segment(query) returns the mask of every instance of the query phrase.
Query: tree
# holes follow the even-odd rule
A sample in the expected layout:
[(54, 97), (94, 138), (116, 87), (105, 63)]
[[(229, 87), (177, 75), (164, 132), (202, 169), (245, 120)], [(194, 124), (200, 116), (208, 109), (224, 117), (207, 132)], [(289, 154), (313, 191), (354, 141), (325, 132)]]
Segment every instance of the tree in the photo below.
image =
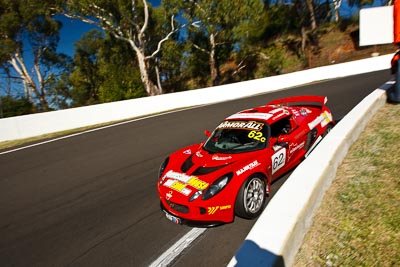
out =
[(343, 0), (332, 0), (334, 8), (334, 21), (337, 22), (338, 22), (340, 18), (339, 11), (342, 1)]
[[(182, 1), (177, 1), (171, 0), (167, 1), (170, 6), (177, 5), (181, 7), (181, 13), (183, 17), (198, 28), (191, 27), (191, 33), (195, 38), (189, 37), (189, 42), (197, 49), (208, 55), (209, 60), (210, 78), (211, 80), (210, 85), (218, 85), (220, 82), (220, 61), (226, 59), (235, 48), (236, 43), (243, 37), (236, 34), (244, 32), (237, 30), (245, 24), (254, 23), (255, 25), (260, 18), (263, 7), (262, 1), (256, 0), (239, 0), (235, 1), (227, 0), (191, 0), (182, 4)], [(207, 38), (208, 42), (197, 43), (191, 39), (203, 40), (197, 36), (202, 34)]]
[(74, 69), (70, 76), (70, 81), (72, 86), (71, 97), (73, 101), (72, 106), (81, 106), (99, 103), (99, 87), (101, 82), (101, 78), (99, 74), (98, 58), (98, 54), (97, 52), (104, 42), (103, 36), (101, 32), (97, 30), (92, 30), (83, 36), (82, 39), (78, 41), (74, 44), (75, 48), (74, 63)]
[(29, 114), (35, 112), (35, 109), (32, 103), (28, 99), (24, 98), (14, 98), (10, 96), (1, 96), (0, 99), (0, 118), (3, 118), (17, 116)]
[(162, 93), (162, 91), (150, 74), (150, 63), (160, 52), (163, 44), (184, 26), (176, 27), (176, 23), (173, 15), (169, 20), (170, 27), (168, 32), (164, 35), (162, 39), (158, 40), (155, 48), (151, 50), (149, 44), (154, 43), (152, 34), (148, 34), (152, 23), (151, 13), (152, 9), (145, 0), (139, 1), (134, 0), (130, 1), (111, 1), (103, 0), (99, 1), (87, 0), (70, 0), (68, 1), (59, 1), (58, 12), (62, 13), (67, 17), (79, 19), (84, 22), (96, 25), (112, 36), (129, 44), (136, 56), (140, 72), (140, 77), (144, 87), (148, 95), (157, 95)]
[(140, 81), (140, 74), (137, 69), (137, 64), (135, 56), (127, 43), (94, 29), (83, 36), (81, 40), (75, 43), (76, 52), (74, 58), (74, 70), (69, 77), (72, 85), (71, 96), (73, 101), (72, 106), (78, 106), (87, 105), (122, 100), (144, 96), (146, 95), (143, 86)]
[(137, 61), (135, 55), (132, 51), (127, 43), (120, 40), (116, 39), (111, 36), (107, 36), (104, 41), (104, 43), (100, 48), (98, 52), (99, 72), (101, 82), (99, 88), (99, 99), (102, 103), (147, 96), (140, 78), (140, 73), (137, 67)]
[[(59, 39), (59, 31), (62, 25), (49, 14), (46, 5), (42, 3), (39, 4), (32, 1), (27, 4), (26, 1), (18, 0), (0, 0), (0, 13), (1, 17), (0, 24), (0, 54), (1, 66), (3, 70), (7, 69), (11, 76), (16, 77), (22, 82), (26, 98), (39, 106), (39, 110), (47, 111), (50, 107), (57, 108), (60, 101), (60, 96), (66, 96), (65, 92), (58, 95), (58, 91), (49, 91), (49, 84), (55, 85), (61, 79), (63, 72), (67, 72), (69, 67), (69, 57), (56, 52)], [(28, 56), (23, 53), (29, 50), (29, 57), (33, 63), (27, 61)]]
[(314, 32), (317, 28), (316, 16), (314, 10), (314, 5), (313, 0), (306, 0), (307, 5), (310, 16), (311, 30)]

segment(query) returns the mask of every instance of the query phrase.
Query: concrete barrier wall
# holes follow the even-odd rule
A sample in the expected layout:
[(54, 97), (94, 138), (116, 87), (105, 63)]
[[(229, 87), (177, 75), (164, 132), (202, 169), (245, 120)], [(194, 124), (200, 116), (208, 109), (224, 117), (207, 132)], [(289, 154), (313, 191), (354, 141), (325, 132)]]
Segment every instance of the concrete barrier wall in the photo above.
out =
[(215, 87), (194, 90), (157, 96), (129, 100), (70, 109), (15, 117), (0, 119), (0, 142), (26, 138), (93, 125), (144, 116), (175, 109), (220, 102), (223, 101), (279, 90), (312, 82), (364, 73), (386, 69), (390, 68), (390, 61), (393, 54), (388, 55), (328, 66), (271, 77)]
[(313, 215), (321, 203), (324, 193), (329, 187), (336, 175), (336, 171), (346, 155), (349, 148), (356, 141), (370, 119), (386, 101), (386, 91), (394, 82), (390, 81), (369, 95), (345, 116), (321, 142), (310, 155), (310, 156), (297, 167), (269, 203), (265, 210), (251, 230), (236, 254), (227, 266), (291, 266), (307, 230), (311, 224)]

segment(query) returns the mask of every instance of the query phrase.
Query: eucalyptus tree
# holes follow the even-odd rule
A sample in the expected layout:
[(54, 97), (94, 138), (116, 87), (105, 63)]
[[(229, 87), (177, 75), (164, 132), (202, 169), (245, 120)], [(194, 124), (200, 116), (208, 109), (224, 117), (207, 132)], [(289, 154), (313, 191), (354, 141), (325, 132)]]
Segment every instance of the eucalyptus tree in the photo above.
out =
[[(24, 89), (25, 97), (29, 100), (41, 110), (45, 111), (51, 108), (59, 108), (60, 103), (65, 103), (64, 98), (69, 96), (65, 90), (69, 90), (65, 82), (64, 86), (57, 86), (57, 82), (65, 81), (65, 72), (69, 72), (70, 62), (69, 57), (56, 51), (59, 40), (59, 31), (62, 25), (49, 14), (49, 10), (46, 3), (37, 3), (34, 1), (12, 0), (0, 0), (0, 68), (11, 74), (13, 84), (12, 89), (16, 90), (22, 86)], [(18, 81), (16, 85), (14, 81)]]
[(99, 87), (102, 80), (99, 74), (99, 68), (98, 51), (104, 44), (104, 39), (103, 35), (100, 31), (93, 29), (82, 36), (81, 40), (74, 43), (75, 48), (74, 63), (74, 68), (70, 76), (70, 80), (72, 87), (71, 91), (72, 105), (75, 106), (80, 106), (100, 103), (99, 102)]
[[(207, 55), (210, 72), (210, 85), (215, 85), (219, 84), (220, 76), (220, 60), (230, 54), (233, 50), (238, 49), (237, 45), (241, 39), (246, 37), (246, 27), (255, 27), (262, 14), (263, 4), (261, 0), (190, 0), (186, 1), (172, 0), (166, 0), (164, 5), (172, 7), (178, 7), (183, 18), (196, 27), (192, 27), (188, 29), (189, 35), (188, 40), (194, 48)], [(204, 38), (200, 38), (199, 35), (203, 35), (208, 41), (204, 43)]]
[[(163, 93), (155, 80), (150, 74), (150, 71), (152, 62), (161, 51), (163, 43), (170, 39), (173, 35), (186, 25), (179, 25), (175, 20), (173, 15), (168, 18), (168, 30), (159, 40), (153, 40), (154, 36), (150, 34), (153, 21), (152, 16), (153, 9), (146, 0), (137, 1), (137, 0), (126, 1), (92, 0), (71, 0), (63, 1), (59, 0), (57, 12), (62, 13), (68, 17), (79, 19), (84, 22), (96, 25), (107, 33), (118, 39), (128, 43), (135, 54), (140, 72), (140, 78), (146, 91), (147, 95), (157, 95)], [(155, 43), (157, 45), (150, 45)]]
[(80, 106), (129, 99), (137, 97), (146, 96), (143, 86), (140, 80), (140, 74), (137, 67), (136, 57), (127, 43), (117, 39), (96, 29), (94, 29), (83, 35), (82, 39), (75, 43), (74, 69), (70, 76), (72, 88), (70, 92), (73, 106)]
[(334, 21), (337, 22), (339, 21), (340, 17), (339, 11), (342, 3), (342, 0), (332, 0), (333, 5), (334, 9)]

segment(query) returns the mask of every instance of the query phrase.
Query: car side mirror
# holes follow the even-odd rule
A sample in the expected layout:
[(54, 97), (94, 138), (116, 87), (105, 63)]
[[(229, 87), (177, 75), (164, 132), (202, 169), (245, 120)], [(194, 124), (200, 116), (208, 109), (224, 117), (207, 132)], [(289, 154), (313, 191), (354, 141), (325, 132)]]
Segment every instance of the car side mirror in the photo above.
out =
[(204, 132), (207, 137), (210, 137), (211, 136), (211, 132), (207, 130), (204, 131)]
[(277, 143), (282, 144), (288, 144), (290, 139), (289, 137), (285, 135), (282, 135), (278, 137), (277, 142)]

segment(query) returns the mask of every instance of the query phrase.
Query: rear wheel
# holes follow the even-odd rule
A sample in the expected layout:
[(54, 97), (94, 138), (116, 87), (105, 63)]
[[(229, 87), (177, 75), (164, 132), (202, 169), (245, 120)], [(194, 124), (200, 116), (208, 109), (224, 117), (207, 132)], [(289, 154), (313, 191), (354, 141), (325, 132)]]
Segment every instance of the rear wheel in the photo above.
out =
[(256, 174), (247, 178), (247, 179), (242, 186), (237, 197), (235, 205), (235, 212), (237, 216), (248, 219), (253, 219), (258, 217), (261, 213), (265, 205), (266, 199), (266, 179), (262, 175)]
[(331, 130), (332, 130), (333, 126), (334, 125), (331, 124), (327, 125), (327, 126), (323, 135), (324, 138)]

